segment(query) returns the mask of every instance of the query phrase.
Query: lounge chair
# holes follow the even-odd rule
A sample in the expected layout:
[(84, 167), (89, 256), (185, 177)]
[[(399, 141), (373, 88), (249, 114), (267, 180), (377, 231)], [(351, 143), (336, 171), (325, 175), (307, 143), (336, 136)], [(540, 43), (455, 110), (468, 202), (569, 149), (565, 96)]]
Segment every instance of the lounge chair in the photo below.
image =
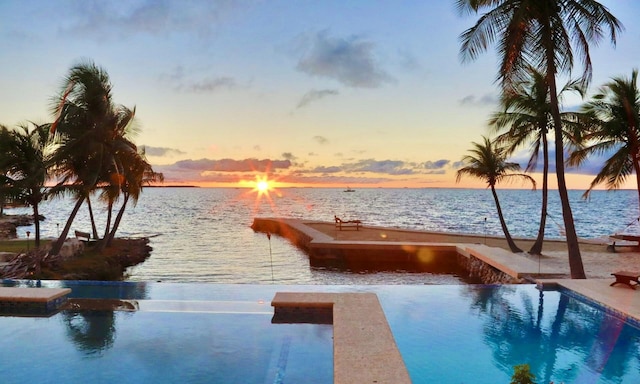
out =
[(359, 220), (352, 220), (346, 221), (334, 215), (335, 223), (336, 228), (340, 230), (340, 231), (349, 229), (353, 229), (358, 230), (362, 226), (362, 222)]

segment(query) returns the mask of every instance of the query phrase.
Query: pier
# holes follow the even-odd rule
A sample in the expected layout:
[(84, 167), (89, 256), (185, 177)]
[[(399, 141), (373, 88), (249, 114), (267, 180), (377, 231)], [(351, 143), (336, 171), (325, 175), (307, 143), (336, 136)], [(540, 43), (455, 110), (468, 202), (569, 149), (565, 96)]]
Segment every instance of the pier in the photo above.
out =
[(504, 249), (479, 243), (453, 243), (405, 240), (418, 234), (430, 233), (363, 225), (359, 231), (339, 231), (332, 223), (286, 218), (255, 218), (252, 227), (254, 231), (275, 234), (287, 239), (304, 251), (309, 256), (310, 266), (332, 266), (353, 271), (360, 271), (370, 269), (386, 270), (399, 269), (420, 272), (441, 273), (461, 268), (465, 269), (473, 276), (480, 278), (483, 283), (516, 283), (531, 282), (537, 278), (551, 278), (559, 276), (557, 272), (542, 269), (539, 263), (521, 254), (514, 254)]

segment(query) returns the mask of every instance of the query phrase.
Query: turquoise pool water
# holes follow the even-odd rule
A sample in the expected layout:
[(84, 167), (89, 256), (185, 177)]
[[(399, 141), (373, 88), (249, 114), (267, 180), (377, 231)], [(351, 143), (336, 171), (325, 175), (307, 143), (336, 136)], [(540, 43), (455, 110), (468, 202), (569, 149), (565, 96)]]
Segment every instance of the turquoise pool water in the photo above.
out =
[(634, 322), (627, 322), (583, 301), (559, 292), (540, 292), (529, 285), (503, 286), (449, 285), (445, 286), (305, 286), (140, 283), (96, 284), (65, 282), (43, 282), (44, 287), (70, 286), (75, 297), (119, 298), (138, 303), (139, 311), (64, 311), (49, 318), (0, 317), (0, 377), (3, 383), (21, 383), (26, 380), (47, 383), (113, 382), (132, 383), (332, 383), (332, 336), (331, 325), (271, 324), (270, 300), (277, 291), (377, 292), (397, 343), (414, 383), (509, 383), (514, 365), (528, 363), (540, 383), (640, 383), (640, 330)]

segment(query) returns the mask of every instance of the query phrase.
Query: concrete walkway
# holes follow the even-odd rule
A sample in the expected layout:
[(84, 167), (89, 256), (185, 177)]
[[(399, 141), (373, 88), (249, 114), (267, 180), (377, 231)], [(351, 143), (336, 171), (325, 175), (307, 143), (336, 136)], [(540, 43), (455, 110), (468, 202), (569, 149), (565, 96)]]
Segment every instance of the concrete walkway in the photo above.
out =
[(288, 312), (294, 317), (296, 312), (307, 312), (311, 309), (332, 308), (333, 323), (334, 383), (339, 384), (364, 383), (393, 384), (410, 384), (411, 380), (377, 297), (374, 293), (324, 293), (278, 292), (271, 302), (276, 316), (284, 317), (280, 312)]

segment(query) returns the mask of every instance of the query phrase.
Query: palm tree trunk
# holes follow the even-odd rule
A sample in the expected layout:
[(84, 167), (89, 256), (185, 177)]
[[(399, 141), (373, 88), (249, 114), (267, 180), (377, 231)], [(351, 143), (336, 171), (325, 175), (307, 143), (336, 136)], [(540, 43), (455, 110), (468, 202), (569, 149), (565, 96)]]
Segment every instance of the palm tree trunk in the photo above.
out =
[(35, 234), (34, 233), (35, 241), (35, 248), (39, 248), (40, 246), (40, 225), (38, 204), (33, 204), (33, 214), (34, 218)]
[(116, 232), (118, 228), (124, 213), (130, 195), (127, 193), (125, 193), (124, 201), (118, 213), (114, 222), (114, 224), (108, 239), (107, 240), (106, 247), (110, 247)]
[(548, 143), (546, 137), (546, 130), (542, 130), (543, 158), (543, 179), (542, 192), (541, 213), (540, 224), (536, 240), (529, 251), (530, 254), (541, 255), (544, 238), (548, 204), (548, 170), (549, 166), (548, 149)]
[(501, 208), (495, 188), (492, 184), (491, 189), (493, 195), (501, 225), (510, 250), (514, 253), (518, 253), (523, 251), (515, 244), (508, 230)]
[(636, 179), (638, 195), (639, 203), (639, 210), (638, 212), (640, 217), (640, 158), (637, 157), (640, 156), (640, 154), (635, 155), (634, 164), (634, 169), (636, 173)]
[[(639, 210), (638, 212), (640, 216), (640, 145), (637, 133), (637, 127), (633, 123), (629, 123), (628, 132), (630, 144), (630, 155), (632, 159), (633, 163), (634, 172), (636, 173), (636, 180), (638, 196), (639, 204)], [(631, 118), (628, 120), (633, 121), (633, 119)]]
[(107, 221), (105, 227), (105, 231), (103, 237), (100, 241), (98, 250), (101, 252), (105, 249), (110, 231), (111, 220), (112, 214), (113, 202), (111, 199), (108, 204), (108, 208)]
[(560, 197), (564, 223), (565, 227), (569, 261), (570, 273), (572, 279), (584, 279), (586, 278), (580, 252), (579, 245), (575, 228), (566, 184), (564, 168), (563, 143), (559, 112), (556, 98), (556, 104), (554, 109), (552, 101), (552, 108), (556, 125), (555, 129), (556, 153), (556, 172), (558, 183), (558, 189)]
[(564, 150), (561, 117), (560, 116), (555, 77), (556, 70), (554, 62), (555, 59), (550, 36), (550, 25), (543, 26), (543, 33), (548, 36), (544, 38), (547, 43), (546, 51), (547, 67), (547, 79), (549, 87), (549, 91), (551, 112), (554, 123), (555, 152), (556, 171), (558, 186), (566, 235), (570, 273), (572, 279), (586, 279), (572, 213), (569, 200), (565, 177), (564, 162)]
[(97, 227), (96, 226), (91, 204), (89, 195), (88, 197), (87, 195), (87, 203), (89, 211), (90, 218), (92, 229), (93, 237), (94, 239), (98, 239)]
[(60, 236), (51, 249), (50, 254), (54, 255), (58, 255), (66, 239), (69, 232), (71, 226), (79, 209), (84, 201), (85, 197), (81, 195), (76, 203), (70, 215)]

